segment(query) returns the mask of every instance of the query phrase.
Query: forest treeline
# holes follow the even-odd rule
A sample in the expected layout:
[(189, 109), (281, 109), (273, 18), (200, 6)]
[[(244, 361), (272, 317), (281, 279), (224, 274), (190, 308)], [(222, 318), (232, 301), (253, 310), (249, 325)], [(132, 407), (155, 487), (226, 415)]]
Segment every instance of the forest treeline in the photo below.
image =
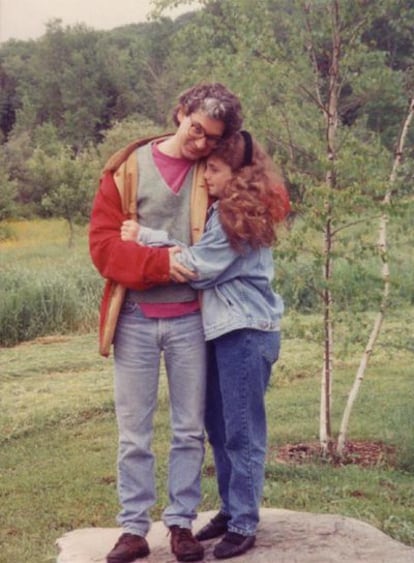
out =
[[(108, 31), (97, 31), (82, 25), (64, 27), (59, 20), (49, 22), (42, 38), (28, 41), (9, 40), (0, 46), (0, 161), (3, 172), (0, 181), (0, 219), (18, 216), (62, 216), (69, 220), (87, 216), (99, 169), (109, 152), (123, 142), (147, 132), (169, 129), (171, 125), (169, 112), (178, 92), (199, 80), (222, 80), (241, 97), (245, 110), (245, 123), (265, 145), (282, 167), (294, 201), (304, 202), (306, 192), (324, 182), (326, 156), (321, 120), (323, 101), (318, 94), (327, 97), (331, 70), (332, 25), (329, 1), (308, 2), (287, 0), (204, 0), (200, 9), (189, 12), (174, 20), (161, 16), (152, 21), (124, 26)], [(387, 178), (399, 129), (413, 91), (414, 77), (414, 2), (409, 0), (344, 0), (339, 3), (341, 22), (341, 64), (338, 112), (341, 153), (337, 187), (363, 187), (361, 195), (380, 199)], [(402, 195), (412, 191), (412, 164), (414, 134), (411, 130), (397, 189)], [(171, 2), (159, 0), (153, 4), (164, 6)]]

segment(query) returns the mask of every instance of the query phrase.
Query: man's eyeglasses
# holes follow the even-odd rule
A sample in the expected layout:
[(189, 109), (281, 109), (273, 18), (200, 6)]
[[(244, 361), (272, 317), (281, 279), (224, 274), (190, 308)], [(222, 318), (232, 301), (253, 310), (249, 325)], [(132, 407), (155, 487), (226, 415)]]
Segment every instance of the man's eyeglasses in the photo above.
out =
[(190, 115), (190, 125), (188, 131), (189, 136), (193, 139), (200, 139), (204, 138), (207, 145), (211, 147), (217, 147), (222, 140), (221, 136), (207, 134), (201, 124), (192, 120)]

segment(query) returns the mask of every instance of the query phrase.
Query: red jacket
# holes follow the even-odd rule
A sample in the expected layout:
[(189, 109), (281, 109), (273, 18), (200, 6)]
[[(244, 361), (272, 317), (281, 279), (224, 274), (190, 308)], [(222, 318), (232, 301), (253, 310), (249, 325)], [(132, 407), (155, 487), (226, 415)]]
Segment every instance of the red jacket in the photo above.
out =
[[(120, 231), (123, 221), (131, 217), (131, 213), (125, 210), (131, 207), (128, 198), (137, 199), (117, 176), (119, 176), (122, 165), (129, 161), (124, 160), (122, 164), (114, 170), (106, 168), (100, 182), (99, 188), (93, 203), (89, 233), (89, 245), (92, 261), (99, 272), (106, 280), (100, 311), (100, 353), (105, 356), (109, 355), (111, 345), (126, 288), (141, 290), (157, 285), (169, 283), (169, 256), (167, 248), (152, 248), (138, 245), (134, 242), (121, 240)], [(196, 242), (203, 232), (208, 200), (208, 195), (202, 177), (203, 166), (197, 165), (198, 173), (194, 174), (194, 180), (192, 190), (190, 216), (193, 242)], [(133, 156), (132, 163), (137, 161)]]

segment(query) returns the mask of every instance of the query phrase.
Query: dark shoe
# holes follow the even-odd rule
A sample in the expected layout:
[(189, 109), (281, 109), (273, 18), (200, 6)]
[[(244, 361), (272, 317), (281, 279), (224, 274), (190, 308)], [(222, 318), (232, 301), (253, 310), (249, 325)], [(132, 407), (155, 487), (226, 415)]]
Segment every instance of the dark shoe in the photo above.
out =
[(190, 529), (181, 527), (174, 525), (170, 527), (171, 536), (170, 541), (172, 553), (175, 555), (178, 561), (189, 562), (202, 560), (204, 556), (204, 548), (194, 537)]
[(218, 559), (222, 559), (231, 558), (243, 554), (254, 546), (256, 537), (254, 536), (245, 536), (232, 532), (227, 532), (221, 541), (214, 547), (213, 554)]
[(150, 552), (148, 544), (145, 538), (138, 535), (127, 533), (123, 533), (118, 540), (111, 552), (107, 556), (106, 563), (129, 563), (134, 561), (138, 558), (146, 557)]
[(228, 531), (227, 525), (231, 517), (220, 512), (215, 516), (202, 528), (195, 534), (195, 538), (200, 541), (204, 541), (218, 537), (224, 534)]

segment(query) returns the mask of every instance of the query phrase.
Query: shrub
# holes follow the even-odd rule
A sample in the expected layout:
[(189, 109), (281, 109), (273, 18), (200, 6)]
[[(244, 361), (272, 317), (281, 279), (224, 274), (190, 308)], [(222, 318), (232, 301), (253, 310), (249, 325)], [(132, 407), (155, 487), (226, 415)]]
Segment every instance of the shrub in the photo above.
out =
[(75, 267), (52, 271), (44, 271), (35, 275), (29, 271), (23, 271), (18, 268), (11, 270), (2, 275), (2, 284), (0, 290), (0, 345), (9, 346), (41, 336), (53, 334), (59, 334), (91, 329), (96, 327), (99, 296), (101, 291), (101, 281), (92, 269), (81, 271)]

